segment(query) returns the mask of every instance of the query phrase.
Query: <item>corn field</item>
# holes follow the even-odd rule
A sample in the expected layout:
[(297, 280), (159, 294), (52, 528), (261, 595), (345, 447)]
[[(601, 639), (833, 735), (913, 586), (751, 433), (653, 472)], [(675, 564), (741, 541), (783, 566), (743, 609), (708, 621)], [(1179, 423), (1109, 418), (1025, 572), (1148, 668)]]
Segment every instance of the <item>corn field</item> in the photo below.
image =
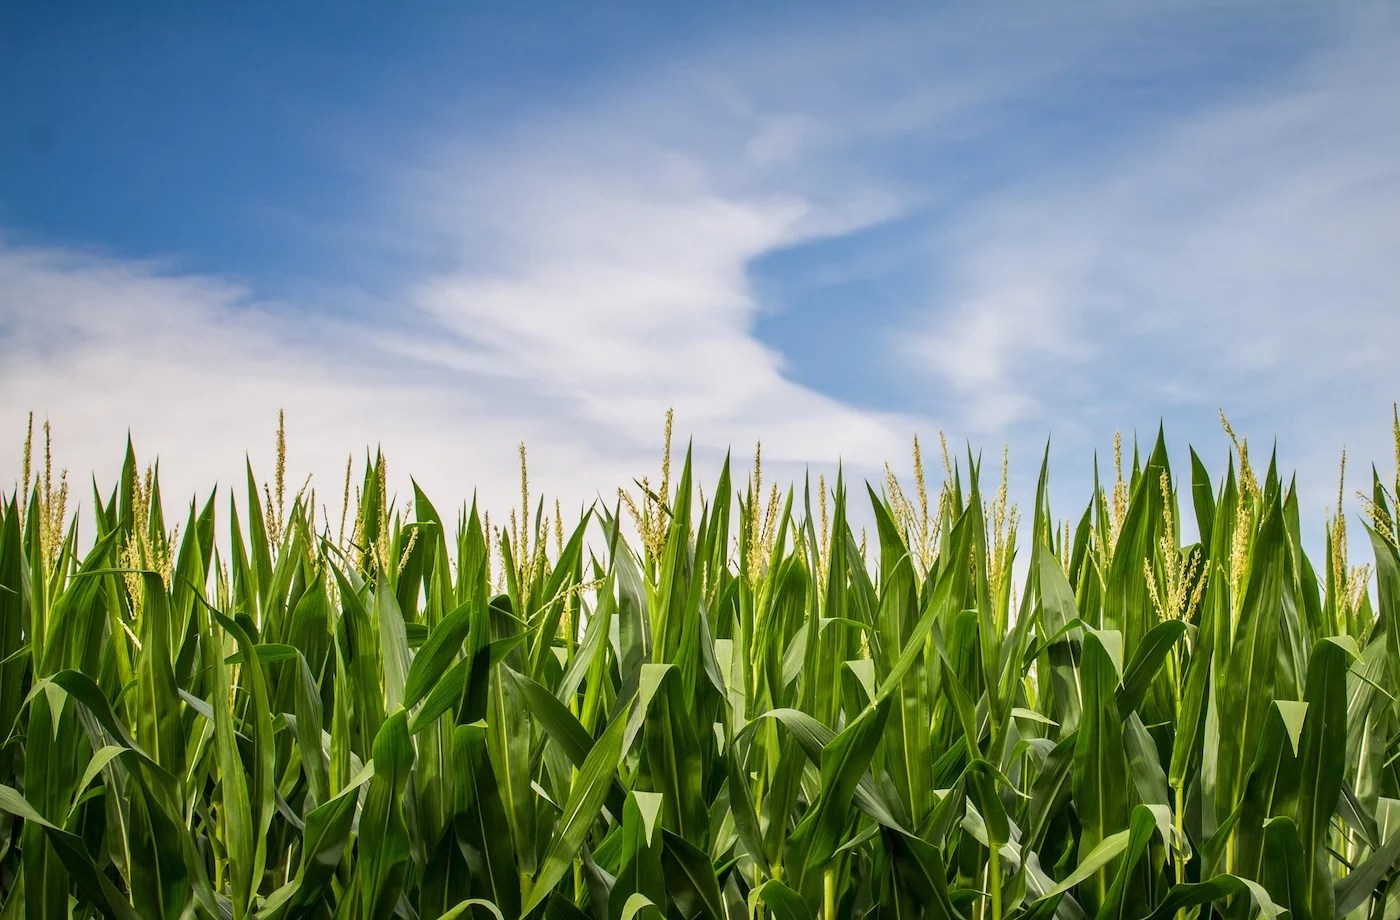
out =
[[(502, 528), (471, 503), (445, 518), (421, 491), (397, 500), (381, 456), (346, 484), (338, 527), (308, 488), (289, 495), (282, 451), (272, 484), (214, 493), (171, 521), (153, 468), (143, 470), (129, 444), (120, 480), (71, 517), (66, 481), (44, 457), (0, 510), (0, 917), (243, 918), (885, 918), (1400, 918), (1400, 539), (1393, 482), (1373, 473), (1364, 497), (1367, 567), (1351, 564), (1341, 503), (1325, 522), (1325, 559), (1308, 559), (1296, 488), (1273, 463), (1260, 475), (1239, 440), (1215, 479), (1193, 450), (1188, 471), (1173, 473), (1163, 437), (1122, 459), (1069, 520), (1052, 516), (1044, 461), (1033, 505), (1020, 514), (974, 455), (943, 457), (943, 486), (930, 488), (916, 441), (913, 484), (810, 481), (785, 490), (763, 483), (761, 458), (701, 489), (688, 453), (672, 477), (669, 426), (662, 476), (568, 520), (531, 498), (522, 467), (522, 501)], [(1181, 533), (1188, 506), (1199, 534)]]

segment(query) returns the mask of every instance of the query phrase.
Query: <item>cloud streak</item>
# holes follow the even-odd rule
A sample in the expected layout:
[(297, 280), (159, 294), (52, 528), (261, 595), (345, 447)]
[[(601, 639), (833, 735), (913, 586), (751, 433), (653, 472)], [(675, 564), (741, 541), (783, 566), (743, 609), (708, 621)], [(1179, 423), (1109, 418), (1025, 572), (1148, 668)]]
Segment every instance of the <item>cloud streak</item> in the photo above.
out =
[(956, 269), (953, 282), (897, 339), (911, 369), (939, 383), (965, 407), (957, 422), (974, 431), (1043, 433), (1048, 421), (1068, 443), (1103, 443), (1111, 427), (1135, 418), (1144, 429), (1165, 416), (1175, 437), (1201, 438), (1215, 428), (1215, 408), (1223, 406), (1248, 429), (1280, 437), (1286, 457), (1300, 467), (1308, 494), (1321, 500), (1335, 484), (1336, 452), (1345, 441), (1369, 458), (1388, 455), (1385, 418), (1400, 386), (1392, 345), (1400, 340), (1400, 271), (1389, 245), (1400, 228), (1400, 68), (1394, 17), (1355, 21), (1336, 43), (1302, 61), (1284, 81), (1226, 96), (1197, 111), (1159, 123), (1126, 148), (1108, 169), (1081, 170), (1063, 163), (1026, 176), (995, 195), (974, 202), (931, 242)]
[[(460, 497), (476, 486), (496, 505), (513, 500), (516, 441), (527, 440), (539, 488), (575, 503), (653, 466), (663, 412), (670, 406), (710, 467), (731, 444), (743, 455), (761, 437), (780, 477), (844, 459), (859, 477), (905, 451), (910, 433), (938, 428), (1012, 444), (1030, 458), (1049, 429), (1081, 473), (1085, 446), (1106, 444), (1113, 426), (1167, 416), (1173, 437), (1213, 438), (1215, 406), (1226, 404), (1245, 430), (1279, 432), (1317, 482), (1344, 437), (1376, 431), (1360, 448), (1383, 448), (1378, 414), (1400, 385), (1386, 344), (1400, 340), (1393, 309), (1400, 278), (1387, 250), (1400, 214), (1395, 162), (1400, 162), (1393, 23), (1364, 23), (1294, 68), (1287, 83), (1235, 91), (1082, 144), (1093, 155), (1042, 162), (1002, 140), (1046, 126), (1026, 114), (1040, 94), (1092, 92), (1145, 56), (1133, 36), (1151, 34), (1165, 14), (1126, 16), (1107, 7), (1002, 27), (970, 16), (907, 23), (821, 23), (798, 33), (767, 32), (624, 73), (581, 104), (540, 106), (486, 132), (449, 123), (383, 173), (361, 224), (335, 229), (348, 266), (361, 257), (396, 262), (398, 271), (382, 291), (354, 291), (354, 312), (271, 300), (252, 284), (187, 273), (172, 265), (0, 241), (0, 430), (20, 432), (26, 409), (51, 415), (70, 465), (111, 478), (127, 427), (144, 453), (159, 453), (177, 495), (209, 481), (240, 482), (244, 449), (266, 470), (277, 408), (289, 411), (294, 465), (337, 494), (346, 451), (381, 443), (435, 495)], [(766, 305), (755, 289), (758, 260), (899, 227), (899, 259), (938, 262), (938, 283), (901, 289), (896, 299), (918, 306), (896, 317), (852, 301), (842, 322), (890, 329), (882, 354), (842, 354), (841, 360), (899, 367), (911, 392), (931, 388), (935, 398), (883, 410), (793, 368), (811, 359), (755, 332)], [(0, 483), (17, 478), (18, 456), (0, 458)]]
[[(496, 505), (515, 495), (515, 442), (532, 444), (532, 467), (540, 487), (571, 502), (586, 501), (653, 465), (663, 413), (670, 406), (710, 467), (731, 444), (745, 455), (760, 437), (778, 474), (795, 475), (807, 462), (830, 468), (839, 458), (868, 470), (903, 447), (917, 419), (857, 409), (785, 378), (780, 355), (751, 335), (757, 303), (745, 267), (763, 252), (883, 216), (886, 207), (865, 188), (817, 203), (799, 190), (746, 188), (750, 171), (796, 155), (805, 138), (780, 116), (769, 130), (752, 114), (699, 131), (677, 119), (655, 125), (649, 115), (667, 96), (654, 90), (589, 113), (544, 119), (484, 145), (440, 143), (389, 179), (398, 205), (387, 214), (409, 250), (418, 245), (430, 269), (378, 301), (388, 305), (356, 318), (267, 301), (249, 286), (181, 272), (165, 263), (137, 263), (43, 247), (0, 245), (0, 320), (3, 324), (0, 425), (18, 433), (29, 407), (54, 418), (65, 454), (111, 478), (127, 426), (145, 454), (158, 453), (176, 494), (187, 494), (214, 474), (224, 483), (240, 482), (244, 449), (265, 469), (271, 421), (282, 407), (290, 418), (294, 467), (312, 470), (324, 490), (338, 490), (343, 451), (383, 442), (399, 469), (409, 469), (434, 493), (458, 496), (477, 486)], [(720, 142), (746, 154), (730, 161), (713, 150)]]

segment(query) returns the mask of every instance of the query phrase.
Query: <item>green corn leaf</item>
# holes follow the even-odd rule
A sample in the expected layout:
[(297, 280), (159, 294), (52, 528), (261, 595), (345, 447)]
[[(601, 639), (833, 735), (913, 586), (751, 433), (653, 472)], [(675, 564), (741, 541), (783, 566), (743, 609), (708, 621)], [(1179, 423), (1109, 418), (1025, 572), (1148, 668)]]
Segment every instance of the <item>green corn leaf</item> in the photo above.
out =
[(444, 617), (432, 630), (426, 642), (418, 650), (409, 666), (404, 689), (404, 707), (411, 709), (418, 704), (450, 666), (460, 651), (476, 613), (469, 602), (460, 606)]
[(1355, 644), (1322, 639), (1313, 649), (1306, 682), (1307, 713), (1298, 743), (1297, 801), (1294, 814), (1303, 851), (1309, 858), (1304, 873), (1311, 914), (1317, 917), (1331, 916), (1334, 910), (1334, 894), (1327, 845), (1333, 819), (1340, 801), (1345, 772), (1344, 753), (1347, 739), (1346, 678), (1350, 661), (1355, 656)]
[(479, 910), (497, 918), (497, 920), (507, 920), (501, 910), (490, 900), (478, 898), (463, 900), (446, 912), (442, 914), (439, 920), (455, 920), (459, 918), (468, 917)]
[(364, 916), (391, 917), (403, 888), (410, 852), (403, 797), (409, 783), (415, 755), (405, 713), (400, 709), (386, 720), (374, 742), (373, 772), (359, 821), (359, 842), (362, 847), (358, 862), (359, 904)]
[(1287, 910), (1273, 902), (1264, 886), (1253, 880), (1223, 873), (1201, 883), (1187, 883), (1173, 886), (1146, 920), (1167, 920), (1181, 911), (1219, 902), (1241, 895), (1247, 896), (1252, 902), (1260, 917), (1266, 920), (1277, 920), (1287, 914)]
[(1150, 629), (1139, 644), (1125, 670), (1121, 686), (1117, 692), (1117, 702), (1120, 715), (1124, 718), (1138, 709), (1172, 649), (1187, 631), (1189, 625), (1179, 620), (1168, 620), (1158, 624)]
[(371, 763), (335, 797), (308, 813), (301, 848), (301, 859), (296, 876), (266, 899), (258, 913), (259, 920), (275, 920), (312, 907), (318, 901), (340, 865), (351, 840), (353, 821), (361, 787), (372, 778), (375, 769)]
[(1289, 817), (1277, 817), (1268, 820), (1264, 826), (1264, 857), (1260, 881), (1276, 904), (1289, 911), (1290, 920), (1310, 920), (1313, 915), (1307, 877), (1307, 867), (1297, 826)]
[(823, 748), (821, 755), (821, 791), (811, 809), (798, 825), (789, 839), (790, 857), (789, 873), (795, 888), (812, 904), (820, 887), (822, 873), (841, 843), (853, 816), (850, 805), (872, 760), (888, 715), (890, 701), (886, 699), (876, 707), (867, 710)]
[(627, 710), (616, 715), (592, 747), (578, 771), (553, 838), (538, 871), (523, 898), (522, 912), (527, 913), (543, 901), (569, 869), (599, 812), (608, 793), (617, 764), (622, 754), (624, 733), (627, 725)]
[(623, 811), (621, 867), (617, 875), (610, 899), (613, 911), (626, 913), (629, 905), (640, 910), (638, 899), (655, 909), (657, 904), (666, 904), (666, 879), (663, 867), (663, 845), (659, 831), (662, 795), (655, 793), (633, 791), (629, 794)]
[(1140, 805), (1134, 809), (1131, 816), (1127, 842), (1122, 857), (1118, 861), (1114, 878), (1097, 916), (1103, 920), (1124, 920), (1133, 915), (1132, 907), (1141, 902), (1143, 893), (1130, 894), (1133, 877), (1157, 828), (1157, 821), (1151, 809)]
[(1400, 829), (1393, 832), (1384, 845), (1375, 851), (1363, 862), (1337, 882), (1335, 890), (1335, 909), (1338, 916), (1346, 916), (1363, 905), (1378, 892), (1378, 885), (1400, 865)]
[[(1085, 639), (1081, 669), (1081, 690), (1084, 708), (1075, 748), (1072, 790), (1076, 813), (1081, 823), (1079, 872), (1093, 861), (1092, 856), (1101, 852), (1103, 843), (1117, 837), (1128, 824), (1131, 809), (1128, 768), (1116, 699), (1117, 673), (1101, 632), (1092, 632)], [(1105, 872), (1099, 871), (1094, 874), (1095, 883), (1086, 900), (1096, 910), (1107, 895), (1109, 880)], [(1124, 837), (1120, 850), (1128, 844)]]
[(109, 880), (98, 870), (80, 837), (62, 829), (47, 820), (25, 800), (19, 792), (8, 786), (0, 785), (0, 811), (23, 819), (42, 829), (45, 836), (53, 846), (83, 897), (100, 910), (106, 917), (135, 920), (137, 916)]
[(458, 726), (452, 736), (454, 761), (462, 772), (462, 781), (456, 784), (455, 829), (475, 885), (506, 913), (512, 916), (519, 915), (521, 892), (514, 855), (507, 843), (510, 839), (510, 827), (489, 755), (485, 728), (476, 725)]
[(682, 838), (663, 829), (661, 833), (663, 845), (663, 862), (666, 879), (672, 898), (691, 916), (698, 915), (714, 920), (723, 920), (727, 915), (715, 870), (706, 854)]
[(778, 880), (769, 880), (757, 889), (758, 896), (771, 912), (776, 920), (816, 920), (815, 915), (799, 894)]

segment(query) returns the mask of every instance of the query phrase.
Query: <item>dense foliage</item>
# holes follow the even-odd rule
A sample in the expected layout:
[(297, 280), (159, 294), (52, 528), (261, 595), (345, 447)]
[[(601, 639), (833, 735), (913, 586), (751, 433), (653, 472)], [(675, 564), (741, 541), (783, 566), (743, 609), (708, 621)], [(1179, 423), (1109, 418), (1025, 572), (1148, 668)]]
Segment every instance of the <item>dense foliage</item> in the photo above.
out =
[[(466, 507), (452, 527), (419, 490), (395, 509), (382, 459), (372, 460), (334, 529), (310, 492), (286, 496), (281, 460), (274, 486), (258, 489), (250, 469), (245, 499), (197, 502), (172, 534), (153, 472), (142, 473), (131, 450), (114, 490), (94, 493), (83, 538), (65, 513), (66, 487), (48, 471), (0, 505), (0, 917), (729, 917), (1205, 918), (1210, 917), (1376, 918), (1400, 916), (1400, 894), (1391, 893), (1400, 851), (1400, 541), (1389, 491), (1376, 476), (1366, 504), (1374, 571), (1349, 566), (1342, 512), (1326, 523), (1326, 560), (1305, 556), (1296, 491), (1272, 466), (1258, 478), (1241, 442), (1217, 483), (1193, 451), (1189, 473), (1174, 478), (1161, 437), (1067, 524), (1051, 517), (1043, 466), (1034, 505), (1020, 521), (1001, 490), (984, 493), (977, 459), (944, 460), (947, 482), (931, 499), (916, 448), (916, 484), (848, 492), (845, 482), (766, 493), (758, 462), (735, 483), (727, 463), (712, 491), (694, 485), (689, 456), (672, 483), (668, 455), (660, 485), (591, 510), (567, 528), (527, 495), (503, 532)], [(848, 524), (848, 501), (872, 504), (870, 544)], [(1182, 545), (1182, 504), (1192, 507), (1200, 537)]]

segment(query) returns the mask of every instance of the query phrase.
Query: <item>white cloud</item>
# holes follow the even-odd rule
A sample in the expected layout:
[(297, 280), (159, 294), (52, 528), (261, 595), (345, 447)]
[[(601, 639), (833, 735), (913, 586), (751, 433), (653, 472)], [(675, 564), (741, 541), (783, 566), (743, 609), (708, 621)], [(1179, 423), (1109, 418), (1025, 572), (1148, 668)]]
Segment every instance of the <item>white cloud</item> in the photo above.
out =
[[(244, 450), (266, 476), (276, 411), (285, 407), (291, 429), (291, 468), (314, 472), (323, 493), (338, 497), (345, 453), (382, 442), (399, 474), (411, 471), (431, 493), (450, 503), (478, 487), (493, 506), (509, 505), (516, 494), (515, 443), (528, 442), (536, 487), (573, 505), (655, 468), (664, 411), (675, 406), (679, 433), (693, 436), (709, 471), (731, 444), (743, 459), (760, 437), (776, 475), (797, 475), (805, 463), (828, 469), (840, 458), (867, 471), (905, 446), (916, 419), (856, 409), (784, 378), (781, 357), (752, 336), (756, 302), (745, 275), (748, 262), (774, 247), (846, 228), (883, 211), (868, 189), (818, 204), (799, 191), (744, 190), (742, 157), (717, 162), (652, 128), (644, 113), (634, 122), (609, 109), (549, 118), (489, 144), (440, 145), (391, 181), (399, 204), (388, 217), (403, 230), (402, 249), (445, 252), (437, 267), (383, 301), (394, 305), (353, 321), (264, 300), (247, 288), (162, 265), (0, 243), (0, 428), (17, 439), (27, 409), (54, 419), (61, 461), (111, 481), (128, 427), (144, 457), (158, 453), (171, 494), (184, 496), (212, 481), (241, 483)], [(735, 126), (721, 120), (708, 135), (743, 151), (745, 139), (763, 138), (761, 121)], [(0, 459), (0, 482), (18, 479), (18, 449)]]
[[(516, 441), (527, 440), (538, 486), (572, 505), (654, 466), (664, 408), (671, 406), (709, 464), (730, 444), (744, 458), (760, 436), (779, 476), (844, 457), (861, 476), (940, 420), (856, 408), (790, 379), (785, 357), (757, 339), (749, 267), (761, 255), (958, 199), (957, 178), (908, 170), (918, 153), (1014, 122), (1017, 106), (1067, 70), (1130, 68), (1141, 21), (1098, 7), (1050, 30), (1042, 19), (992, 29), (985, 20), (823, 25), (801, 35), (742, 40), (637, 74), (576, 109), (536, 109), (485, 135), (444, 126), (435, 144), (401, 158), (384, 178), (384, 201), (364, 227), (338, 228), (346, 247), (376, 247), (425, 268), (396, 289), (366, 297), (353, 321), (267, 301), (248, 288), (154, 264), (0, 242), (0, 432), (20, 433), (26, 409), (54, 418), (61, 460), (110, 482), (128, 426), (145, 456), (158, 453), (173, 494), (241, 480), (244, 449), (267, 472), (276, 409), (289, 411), (293, 468), (314, 472), (322, 489), (338, 497), (345, 451), (383, 442), (397, 471), (410, 471), (446, 505), (477, 487), (497, 506), (514, 500)], [(1317, 440), (1319, 458), (1357, 430), (1385, 430), (1373, 414), (1395, 391), (1393, 305), (1400, 283), (1386, 245), (1397, 235), (1397, 68), (1376, 36), (1358, 38), (1302, 73), (1283, 93), (1237, 97), (1149, 129), (1114, 170), (1076, 171), (1072, 164), (1017, 179), (1001, 195), (950, 206), (956, 223), (927, 243), (951, 269), (951, 295), (918, 328), (901, 330), (890, 348), (948, 387), (949, 428), (990, 439), (1011, 436), (1027, 462), (1051, 428), (1075, 474), (1085, 468), (1084, 444), (1105, 444), (1111, 426), (1173, 415), (1193, 437), (1223, 402), (1244, 429)], [(0, 456), (0, 484), (18, 478), (18, 450)], [(854, 304), (851, 323), (880, 322)]]
[[(694, 429), (708, 467), (731, 441), (742, 458), (760, 436), (790, 475), (804, 459), (829, 465), (843, 448), (871, 463), (899, 446), (911, 426), (855, 411), (782, 380), (770, 355), (724, 321), (703, 314), (630, 322), (600, 310), (604, 334), (564, 317), (555, 337), (515, 316), (499, 320), (496, 362), (520, 357), (513, 367), (475, 360), (451, 361), (461, 350), (411, 335), (381, 343), (372, 329), (343, 327), (257, 302), (235, 287), (91, 256), (5, 246), (0, 252), (0, 430), (8, 431), (13, 448), (0, 459), (0, 478), (18, 480), (19, 441), (28, 409), (54, 420), (58, 462), (72, 467), (84, 503), (89, 469), (106, 488), (114, 479), (128, 428), (143, 459), (159, 454), (171, 505), (213, 484), (242, 484), (244, 451), (248, 450), (261, 477), (270, 474), (272, 432), (279, 407), (288, 411), (292, 471), (314, 472), (327, 505), (337, 506), (346, 453), (384, 444), (402, 487), (409, 472), (447, 507), (476, 489), (498, 510), (517, 495), (515, 443), (528, 442), (535, 487), (572, 507), (656, 467), (663, 410), (675, 402), (682, 432)], [(466, 304), (489, 303), (507, 312), (597, 305), (568, 298), (568, 287), (522, 281), (496, 291), (427, 287), (421, 296), (452, 322), (468, 322)], [(647, 346), (658, 327), (678, 345)], [(612, 290), (635, 280), (625, 273), (611, 277)], [(576, 340), (580, 354), (568, 354), (568, 341)]]
[(915, 330), (901, 332), (912, 369), (931, 374), (966, 406), (958, 423), (992, 432), (1041, 434), (1052, 421), (1063, 444), (1103, 443), (1113, 426), (1136, 422), (1145, 428), (1165, 415), (1174, 443), (1193, 436), (1215, 444), (1215, 410), (1221, 405), (1259, 437), (1279, 436), (1284, 467), (1298, 466), (1309, 513), (1335, 488), (1336, 455), (1344, 441), (1367, 459), (1386, 460), (1390, 403), (1400, 392), (1400, 367), (1394, 360), (1400, 333), (1400, 264), (1392, 255), (1400, 223), (1400, 61), (1395, 52), (1400, 32), (1393, 17), (1364, 18), (1280, 82), (1226, 94), (1209, 106), (1153, 124), (1107, 168), (1052, 163), (955, 216), (957, 227), (934, 241), (955, 270), (950, 292), (935, 299)]

